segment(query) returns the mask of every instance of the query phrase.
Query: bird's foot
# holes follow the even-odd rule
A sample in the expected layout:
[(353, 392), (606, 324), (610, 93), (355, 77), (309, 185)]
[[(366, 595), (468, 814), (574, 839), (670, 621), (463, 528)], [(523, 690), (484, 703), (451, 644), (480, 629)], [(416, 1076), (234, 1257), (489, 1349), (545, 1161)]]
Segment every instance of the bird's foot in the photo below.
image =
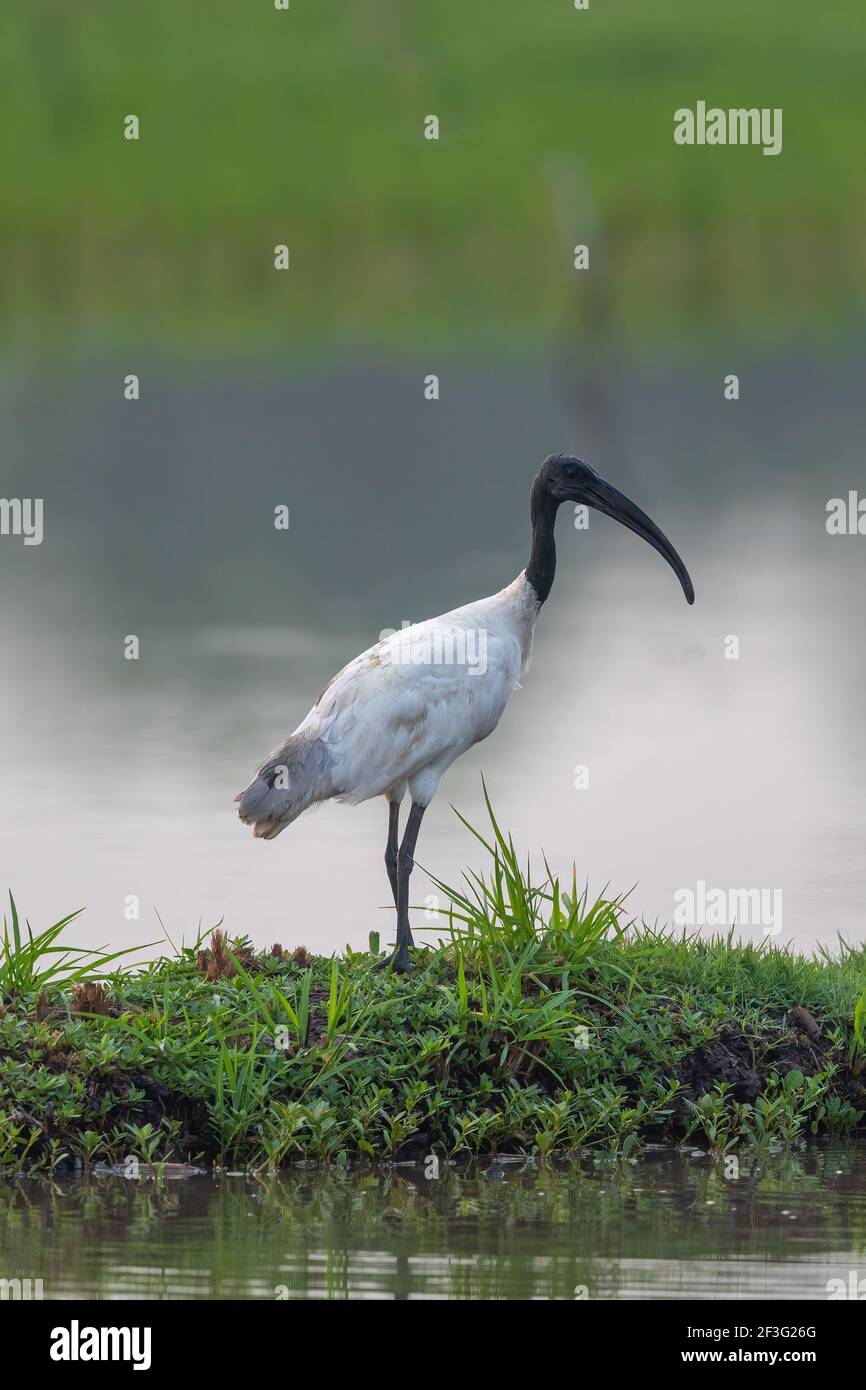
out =
[(373, 972), (377, 973), (389, 969), (396, 974), (412, 974), (413, 968), (407, 947), (396, 948), (392, 955), (383, 960), (378, 962), (373, 966)]

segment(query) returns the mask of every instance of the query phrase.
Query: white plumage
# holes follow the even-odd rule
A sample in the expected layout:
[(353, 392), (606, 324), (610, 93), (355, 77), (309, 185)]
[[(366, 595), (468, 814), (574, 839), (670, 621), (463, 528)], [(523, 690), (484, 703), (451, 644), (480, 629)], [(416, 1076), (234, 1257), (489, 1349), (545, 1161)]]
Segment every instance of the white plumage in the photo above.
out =
[(239, 795), (240, 815), (259, 838), (273, 838), (313, 803), (331, 798), (355, 804), (380, 795), (399, 801), (408, 788), (413, 804), (426, 807), (433, 798), (442, 775), (456, 758), (495, 729), (513, 692), (530, 661), (533, 629), (541, 604), (523, 572), (511, 585), (493, 595), (396, 632), (359, 655), (334, 677), (295, 732), (268, 757), (249, 786)]

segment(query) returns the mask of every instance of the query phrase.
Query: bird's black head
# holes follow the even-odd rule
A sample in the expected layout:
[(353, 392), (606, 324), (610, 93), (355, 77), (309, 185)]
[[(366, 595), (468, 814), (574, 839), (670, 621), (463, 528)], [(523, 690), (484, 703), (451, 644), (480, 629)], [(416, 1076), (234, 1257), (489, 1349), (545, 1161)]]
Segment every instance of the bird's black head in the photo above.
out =
[(539, 485), (558, 503), (570, 501), (579, 502), (587, 502), (586, 492), (593, 482), (601, 481), (595, 470), (575, 456), (563, 454), (551, 454), (544, 461), (536, 477), (535, 485)]
[(633, 502), (602, 479), (593, 468), (575, 456), (557, 453), (546, 458), (534, 480), (532, 494), (533, 511), (540, 507), (556, 507), (565, 501), (586, 505), (613, 518), (643, 538), (667, 560), (679, 579), (688, 603), (694, 603), (694, 589), (685, 565), (672, 545), (651, 519)]

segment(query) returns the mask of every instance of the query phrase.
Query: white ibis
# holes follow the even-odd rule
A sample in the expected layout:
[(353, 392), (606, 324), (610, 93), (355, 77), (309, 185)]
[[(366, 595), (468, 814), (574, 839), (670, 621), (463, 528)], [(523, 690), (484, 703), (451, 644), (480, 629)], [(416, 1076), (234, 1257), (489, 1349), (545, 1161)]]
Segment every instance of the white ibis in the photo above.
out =
[[(241, 820), (253, 826), (255, 837), (272, 840), (312, 805), (331, 799), (354, 804), (382, 795), (390, 806), (385, 861), (398, 919), (394, 954), (378, 965), (405, 974), (411, 967), (409, 948), (413, 946), (408, 909), (408, 893), (420, 823), (444, 772), (461, 754), (493, 732), (530, 661), (534, 625), (553, 584), (556, 560), (554, 531), (557, 508), (565, 502), (587, 505), (617, 520), (650, 543), (672, 566), (691, 605), (694, 589), (682, 560), (665, 536), (644, 512), (575, 456), (551, 455), (544, 461), (530, 488), (532, 543), (529, 564), (513, 582), (499, 592), (393, 634), (356, 657), (331, 680), (299, 727), (266, 759), (247, 788), (236, 799)], [(412, 804), (398, 849), (399, 808), (408, 789)]]

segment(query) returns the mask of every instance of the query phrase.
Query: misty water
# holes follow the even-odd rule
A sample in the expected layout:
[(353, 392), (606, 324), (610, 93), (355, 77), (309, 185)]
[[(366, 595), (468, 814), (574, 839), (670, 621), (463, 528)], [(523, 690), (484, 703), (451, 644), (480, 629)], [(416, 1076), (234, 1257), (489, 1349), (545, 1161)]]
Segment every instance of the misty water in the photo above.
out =
[[(515, 842), (600, 890), (628, 890), (634, 916), (670, 922), (679, 889), (761, 889), (782, 893), (776, 936), (804, 947), (862, 936), (866, 870), (866, 729), (863, 719), (866, 541), (826, 534), (826, 502), (857, 483), (863, 356), (825, 360), (791, 358), (741, 363), (742, 399), (723, 400), (724, 364), (612, 362), (562, 388), (548, 362), (441, 366), (441, 401), (423, 400), (423, 364), (142, 366), (142, 400), (123, 401), (115, 362), (6, 372), (2, 392), (7, 431), (0, 494), (45, 498), (43, 545), (0, 539), (0, 727), (2, 878), (36, 927), (85, 906), (74, 939), (117, 946), (160, 939), (157, 911), (175, 941), (223, 918), (231, 932), (327, 951), (389, 929), (384, 802), (310, 813), (272, 844), (254, 842), (231, 803), (260, 759), (297, 725), (330, 675), (383, 630), (445, 610), (507, 584), (528, 558), (528, 481), (543, 454), (562, 447), (578, 451), (645, 508), (679, 547), (696, 583), (697, 603), (689, 610), (670, 570), (646, 544), (600, 515), (580, 532), (565, 508), (558, 519), (558, 580), (538, 626), (533, 666), (494, 735), (448, 773), (423, 827), (416, 861), (450, 883), (481, 854), (448, 805), (479, 821), (482, 771)], [(412, 895), (435, 925), (430, 882), (417, 873)], [(274, 531), (273, 508), (290, 506), (290, 531)], [(140, 660), (124, 660), (126, 635), (139, 636)], [(587, 767), (590, 787), (576, 790), (576, 768)], [(738, 638), (739, 659), (725, 659), (729, 637)], [(737, 928), (759, 939), (767, 922)]]
[(596, 1159), (545, 1166), (506, 1160), (428, 1177), (420, 1164), (372, 1173), (294, 1169), (277, 1179), (224, 1174), (172, 1180), (85, 1175), (53, 1182), (34, 1179), (0, 1185), (0, 1277), (41, 1282), (43, 1298), (290, 1299), (527, 1298), (579, 1299), (821, 1299), (849, 1297), (866, 1274), (866, 1155), (856, 1146), (820, 1145), (803, 1154), (742, 1158), (738, 1177), (725, 1176), (725, 1165), (698, 1153), (655, 1152), (635, 1162)]

